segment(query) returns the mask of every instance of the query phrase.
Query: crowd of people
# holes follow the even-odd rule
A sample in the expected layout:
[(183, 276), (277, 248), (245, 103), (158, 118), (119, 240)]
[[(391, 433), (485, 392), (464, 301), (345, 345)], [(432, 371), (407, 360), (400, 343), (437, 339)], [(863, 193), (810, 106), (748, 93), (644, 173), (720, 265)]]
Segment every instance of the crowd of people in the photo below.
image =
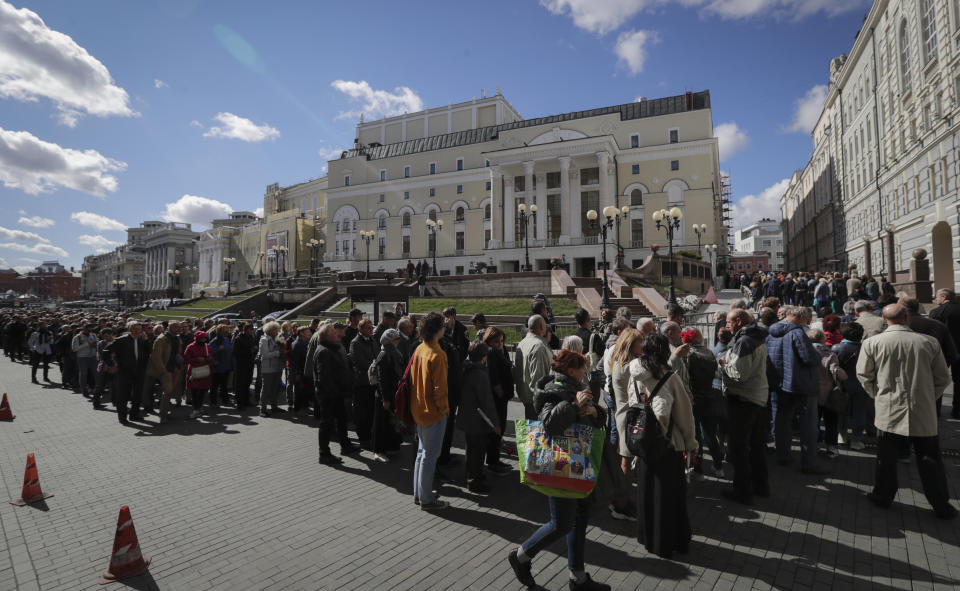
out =
[[(509, 400), (519, 398), (526, 419), (541, 421), (547, 431), (558, 435), (576, 423), (607, 429), (595, 491), (585, 499), (547, 497), (550, 519), (506, 558), (519, 581), (533, 587), (532, 559), (555, 540), (566, 538), (571, 589), (610, 589), (591, 579), (584, 566), (586, 529), (592, 508), (599, 503), (616, 519), (637, 522), (637, 539), (652, 553), (666, 558), (689, 550), (692, 531), (687, 512), (687, 487), (705, 475), (731, 481), (720, 493), (732, 502), (750, 505), (771, 494), (767, 456), (783, 466), (795, 465), (793, 437), (799, 431), (799, 471), (814, 476), (826, 474), (842, 446), (861, 451), (869, 439), (877, 448), (875, 484), (867, 499), (879, 507), (890, 507), (897, 492), (897, 462), (909, 458), (912, 447), (928, 501), (939, 518), (954, 518), (937, 439), (941, 397), (952, 378), (955, 393), (960, 379), (960, 303), (949, 289), (937, 292), (937, 307), (925, 317), (916, 298), (894, 297), (870, 279), (798, 273), (742, 282), (750, 297), (732, 302), (727, 313), (717, 315), (713, 347), (707, 347), (702, 331), (685, 325), (683, 309), (671, 303), (664, 320), (631, 317), (630, 309), (603, 310), (596, 322), (585, 309), (575, 312), (576, 331), (560, 341), (546, 297), (536, 297), (521, 341), (507, 345), (505, 331), (475, 314), (472, 335), (452, 307), (418, 317), (385, 311), (376, 323), (355, 308), (345, 321), (263, 323), (198, 320), (152, 322), (122, 316), (91, 316), (68, 312), (2, 312), (0, 322), (5, 354), (14, 362), (28, 361), (33, 382), (50, 382), (50, 362), (59, 365), (59, 385), (84, 394), (99, 408), (109, 399), (124, 426), (155, 413), (162, 424), (175, 419), (170, 405), (191, 404), (190, 419), (219, 412), (221, 406), (257, 408), (263, 418), (288, 412), (317, 418), (319, 463), (330, 467), (342, 463), (342, 455), (369, 450), (377, 461), (388, 463), (415, 432), (417, 449), (413, 469), (413, 502), (426, 512), (445, 509), (437, 483), (453, 480), (449, 469), (461, 460), (450, 452), (456, 429), (464, 438), (463, 483), (472, 493), (489, 494), (493, 477), (512, 473), (511, 464), (503, 461)], [(629, 408), (649, 403), (665, 439), (666, 453), (635, 458), (627, 442)], [(955, 396), (952, 416), (959, 419), (960, 405)]]

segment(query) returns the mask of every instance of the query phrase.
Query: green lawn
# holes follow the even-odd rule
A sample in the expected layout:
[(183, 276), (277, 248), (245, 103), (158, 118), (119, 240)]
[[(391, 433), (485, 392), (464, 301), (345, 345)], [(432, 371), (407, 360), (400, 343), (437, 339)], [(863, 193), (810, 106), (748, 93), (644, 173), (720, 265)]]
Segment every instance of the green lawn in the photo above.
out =
[(172, 310), (180, 309), (199, 308), (205, 309), (218, 310), (244, 300), (249, 297), (255, 295), (260, 292), (252, 292), (241, 296), (233, 296), (225, 298), (205, 298), (173, 307), (169, 308)]
[(172, 308), (166, 311), (160, 310), (152, 310), (139, 313), (139, 317), (163, 320), (179, 320), (185, 318), (199, 318), (207, 315), (208, 311), (185, 309), (179, 312), (176, 308)]
[[(441, 311), (445, 308), (451, 306), (457, 309), (458, 314), (467, 318), (478, 312), (487, 315), (511, 315), (524, 316), (529, 314), (532, 298), (507, 298), (485, 299), (480, 300), (468, 298), (410, 298), (409, 303), (410, 312), (420, 314), (432, 311)], [(550, 302), (555, 316), (572, 316), (578, 307), (575, 300), (564, 298), (551, 299)], [(332, 311), (347, 312), (352, 308), (350, 300), (346, 300), (335, 307)]]

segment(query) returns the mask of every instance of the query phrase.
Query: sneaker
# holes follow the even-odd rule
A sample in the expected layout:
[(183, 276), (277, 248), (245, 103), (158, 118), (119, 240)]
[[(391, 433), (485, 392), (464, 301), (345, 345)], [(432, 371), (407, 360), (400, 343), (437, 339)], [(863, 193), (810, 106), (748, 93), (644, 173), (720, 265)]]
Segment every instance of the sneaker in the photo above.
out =
[(507, 464), (503, 463), (496, 464), (487, 466), (487, 471), (494, 475), (498, 476), (502, 476), (510, 474), (512, 470)]
[(832, 459), (838, 456), (838, 450), (836, 446), (828, 445), (824, 451), (824, 455), (828, 458)]
[(420, 508), (425, 511), (431, 511), (443, 509), (450, 505), (446, 501), (438, 500), (434, 500), (433, 502), (427, 503), (421, 503)]
[(628, 504), (624, 509), (617, 509), (614, 504), (610, 503), (608, 507), (612, 518), (622, 521), (637, 521), (635, 508)]
[(592, 579), (589, 574), (587, 574), (585, 580), (579, 583), (573, 579), (569, 579), (568, 586), (571, 591), (611, 591), (611, 586), (606, 584), (597, 582)]
[(190, 418), (193, 419), (200, 417), (202, 413), (201, 412), (200, 410), (193, 410), (190, 415)]
[(385, 463), (389, 462), (391, 460), (384, 454), (380, 453), (376, 453), (374, 456), (375, 460), (380, 462)]
[(518, 581), (530, 588), (536, 587), (536, 583), (531, 571), (531, 563), (530, 561), (523, 563), (519, 560), (517, 550), (515, 549), (508, 554), (508, 561), (513, 570)]
[(865, 449), (865, 447), (864, 443), (858, 440), (852, 440), (850, 443), (850, 449), (853, 450), (857, 450), (857, 451)]

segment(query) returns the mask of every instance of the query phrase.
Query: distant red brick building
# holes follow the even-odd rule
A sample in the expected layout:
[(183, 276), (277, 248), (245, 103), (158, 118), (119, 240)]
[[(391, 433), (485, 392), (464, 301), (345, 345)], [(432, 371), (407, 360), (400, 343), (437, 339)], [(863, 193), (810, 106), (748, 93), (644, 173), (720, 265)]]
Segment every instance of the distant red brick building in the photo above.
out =
[(20, 275), (15, 269), (0, 269), (0, 293), (5, 293), (8, 291), (12, 290), (19, 293), (21, 282), (19, 281)]
[(744, 273), (749, 274), (757, 272), (766, 272), (771, 270), (770, 263), (770, 253), (767, 251), (755, 251), (750, 253), (734, 252), (730, 254), (729, 270), (733, 272), (737, 275)]

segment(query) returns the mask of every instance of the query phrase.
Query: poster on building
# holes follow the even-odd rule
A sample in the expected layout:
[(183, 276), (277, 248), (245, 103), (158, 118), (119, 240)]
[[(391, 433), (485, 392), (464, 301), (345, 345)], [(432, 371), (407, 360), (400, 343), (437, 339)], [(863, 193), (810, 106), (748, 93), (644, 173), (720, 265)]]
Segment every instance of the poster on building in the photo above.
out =
[(287, 231), (269, 233), (266, 239), (266, 247), (265, 266), (266, 272), (269, 276), (280, 275), (284, 274), (286, 264), (284, 251), (287, 247)]

